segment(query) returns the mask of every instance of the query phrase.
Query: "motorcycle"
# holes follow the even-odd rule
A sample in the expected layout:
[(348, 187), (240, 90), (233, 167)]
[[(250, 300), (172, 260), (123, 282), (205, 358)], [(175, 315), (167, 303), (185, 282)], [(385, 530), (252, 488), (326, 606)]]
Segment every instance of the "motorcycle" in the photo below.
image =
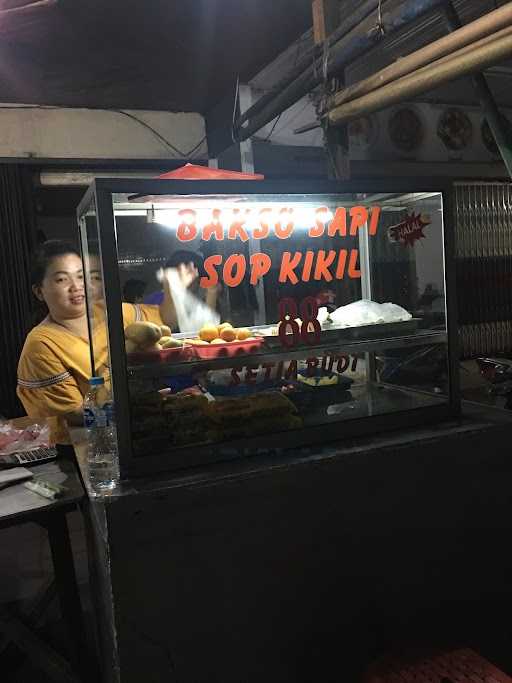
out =
[(489, 391), (493, 396), (497, 397), (499, 406), (512, 411), (512, 359), (506, 358), (499, 358), (481, 357), (476, 359), (480, 375), (491, 385)]

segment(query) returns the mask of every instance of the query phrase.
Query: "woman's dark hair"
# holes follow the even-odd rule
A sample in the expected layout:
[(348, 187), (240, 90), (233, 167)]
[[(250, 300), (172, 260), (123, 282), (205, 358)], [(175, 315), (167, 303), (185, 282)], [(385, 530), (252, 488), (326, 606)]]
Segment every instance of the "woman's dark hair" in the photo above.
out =
[(123, 301), (130, 303), (136, 303), (136, 299), (142, 299), (146, 288), (146, 282), (138, 279), (130, 279), (125, 282), (123, 289)]
[(206, 274), (204, 271), (204, 259), (202, 255), (192, 250), (177, 250), (171, 254), (165, 265), (166, 268), (175, 268), (181, 264), (187, 264), (191, 262), (195, 265), (199, 272), (200, 276)]
[(73, 243), (61, 240), (48, 240), (39, 246), (33, 259), (31, 267), (31, 284), (34, 286), (40, 286), (46, 274), (48, 268), (54, 258), (69, 254), (75, 254), (81, 258), (80, 250)]

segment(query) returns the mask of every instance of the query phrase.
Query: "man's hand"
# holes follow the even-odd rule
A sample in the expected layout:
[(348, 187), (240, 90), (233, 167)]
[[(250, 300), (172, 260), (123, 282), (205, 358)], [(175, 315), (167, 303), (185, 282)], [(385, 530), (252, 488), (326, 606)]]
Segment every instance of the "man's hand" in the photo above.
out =
[(159, 269), (157, 273), (157, 279), (161, 282), (167, 282), (172, 283), (172, 281), (178, 279), (183, 288), (187, 289), (195, 281), (199, 275), (197, 267), (191, 262), (187, 264), (181, 264), (176, 268)]
[(178, 273), (183, 286), (187, 288), (196, 280), (199, 275), (199, 271), (192, 261), (187, 264), (180, 264), (177, 268)]

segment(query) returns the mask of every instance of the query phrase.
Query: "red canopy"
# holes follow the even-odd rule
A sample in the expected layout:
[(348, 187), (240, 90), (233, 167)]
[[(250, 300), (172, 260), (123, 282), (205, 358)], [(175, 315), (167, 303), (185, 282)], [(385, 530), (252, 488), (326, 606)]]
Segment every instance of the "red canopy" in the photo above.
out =
[(159, 175), (158, 179), (173, 179), (196, 180), (263, 180), (265, 175), (259, 174), (253, 174), (221, 169), (217, 169), (188, 163), (183, 166), (172, 171)]

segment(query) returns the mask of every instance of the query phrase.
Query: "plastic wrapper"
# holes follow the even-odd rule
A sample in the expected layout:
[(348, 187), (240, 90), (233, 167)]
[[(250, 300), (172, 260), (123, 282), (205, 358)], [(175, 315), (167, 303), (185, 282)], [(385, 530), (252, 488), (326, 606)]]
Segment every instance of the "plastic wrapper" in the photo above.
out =
[(167, 277), (171, 290), (177, 317), (179, 328), (182, 333), (194, 333), (206, 324), (218, 325), (220, 321), (220, 316), (202, 301), (185, 288), (183, 286), (177, 271), (171, 267), (158, 272), (157, 276), (160, 281)]
[(4, 421), (0, 423), (0, 455), (4, 455), (20, 451), (32, 450), (43, 447), (48, 447), (50, 444), (50, 428), (48, 424), (34, 424), (22, 429), (18, 429), (8, 422)]
[(329, 315), (327, 307), (320, 307), (318, 310), (317, 318), (320, 323), (323, 324), (329, 323)]
[(409, 321), (413, 316), (407, 311), (398, 305), (391, 303), (380, 304), (376, 302), (368, 300), (362, 300), (340, 307), (329, 315), (334, 324), (340, 327), (352, 327), (377, 324)]

